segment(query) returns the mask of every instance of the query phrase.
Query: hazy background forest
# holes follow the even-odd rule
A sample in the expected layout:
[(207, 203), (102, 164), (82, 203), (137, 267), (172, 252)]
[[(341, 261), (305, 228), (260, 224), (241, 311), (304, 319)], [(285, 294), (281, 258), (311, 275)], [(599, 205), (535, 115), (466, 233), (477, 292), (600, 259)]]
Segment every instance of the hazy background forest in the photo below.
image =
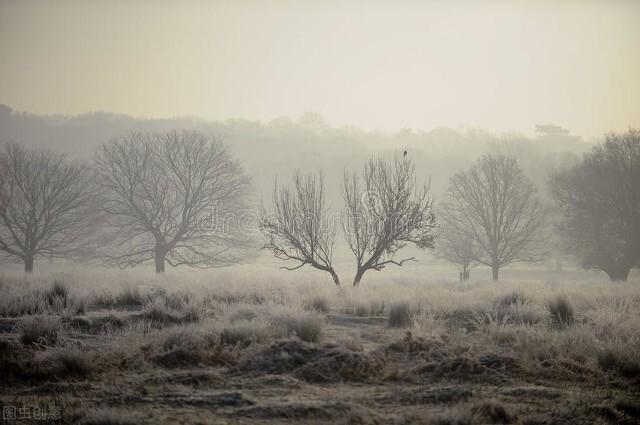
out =
[[(334, 127), (318, 112), (307, 112), (297, 117), (279, 117), (266, 123), (239, 119), (216, 122), (197, 118), (145, 119), (101, 112), (72, 116), (40, 116), (14, 110), (3, 104), (0, 108), (0, 124), (5, 141), (19, 142), (26, 147), (64, 152), (69, 158), (91, 162), (99, 145), (128, 135), (133, 131), (164, 132), (176, 129), (189, 128), (220, 137), (252, 178), (251, 203), (256, 212), (262, 203), (269, 204), (275, 178), (288, 181), (296, 170), (308, 173), (324, 172), (329, 208), (338, 212), (342, 207), (342, 180), (344, 170), (359, 170), (370, 157), (394, 158), (407, 150), (410, 159), (415, 163), (417, 180), (430, 180), (431, 193), (436, 202), (441, 199), (450, 176), (468, 167), (482, 155), (490, 153), (515, 157), (542, 197), (550, 206), (549, 176), (554, 172), (572, 165), (600, 139), (585, 140), (559, 125), (539, 124), (534, 126), (529, 136), (517, 133), (497, 134), (486, 130), (467, 127), (452, 128), (441, 127), (428, 131), (405, 128), (395, 132), (369, 131), (354, 127)], [(420, 261), (405, 266), (406, 270), (393, 270), (401, 277), (417, 273), (444, 278), (457, 278), (456, 268), (434, 258), (430, 251), (410, 250)], [(526, 264), (523, 268), (539, 271), (556, 271), (563, 267), (567, 271), (578, 272), (577, 261), (558, 246), (550, 251), (549, 260), (535, 264)], [(266, 252), (255, 249), (254, 258), (245, 260), (277, 270), (278, 263)], [(350, 273), (348, 254), (338, 237), (337, 262)], [(548, 229), (550, 243), (557, 243), (553, 226)], [(478, 277), (489, 277), (490, 271), (477, 269)], [(58, 270), (54, 265), (43, 262), (42, 267)], [(254, 235), (258, 245), (260, 237), (256, 228)], [(286, 272), (281, 272), (282, 277), (288, 279)]]

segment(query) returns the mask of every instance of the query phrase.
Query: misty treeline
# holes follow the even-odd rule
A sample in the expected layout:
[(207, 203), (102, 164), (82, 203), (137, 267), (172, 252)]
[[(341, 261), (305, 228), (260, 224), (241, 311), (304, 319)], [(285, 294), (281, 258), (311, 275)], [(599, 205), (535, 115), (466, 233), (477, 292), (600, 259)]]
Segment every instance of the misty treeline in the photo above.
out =
[(172, 266), (187, 265), (198, 269), (234, 264), (244, 257), (251, 243), (238, 222), (248, 208), (246, 200), (251, 181), (237, 160), (233, 159), (225, 146), (215, 138), (187, 130), (164, 133), (135, 133), (100, 146), (92, 162), (85, 164), (67, 159), (64, 155), (46, 150), (28, 150), (16, 144), (6, 144), (0, 156), (0, 249), (8, 260), (23, 262), (27, 273), (33, 271), (34, 260), (38, 257), (52, 258), (61, 257), (83, 260), (96, 260), (125, 267), (153, 261), (157, 272), (164, 272), (166, 262)]
[[(203, 131), (134, 131), (97, 146), (89, 159), (79, 160), (49, 149), (27, 148), (25, 144), (5, 143), (0, 154), (0, 250), (5, 260), (24, 263), (25, 271), (32, 272), (36, 258), (64, 258), (95, 261), (126, 267), (151, 262), (160, 273), (166, 265), (205, 268), (225, 266), (249, 259), (255, 253), (255, 227), (262, 231), (266, 247), (291, 270), (308, 266), (327, 272), (338, 285), (341, 281), (333, 259), (335, 244), (341, 241), (347, 246), (356, 266), (352, 284), (358, 286), (367, 271), (378, 271), (416, 260), (410, 255), (402, 255), (408, 245), (433, 251), (439, 257), (460, 266), (463, 278), (477, 265), (489, 266), (496, 280), (502, 267), (518, 262), (542, 260), (563, 251), (577, 257), (584, 267), (604, 270), (612, 280), (625, 280), (632, 268), (640, 266), (640, 134), (633, 129), (623, 134), (612, 134), (581, 159), (569, 156), (547, 168), (533, 167), (507, 145), (483, 155), (471, 165), (456, 167), (434, 203), (433, 188), (418, 154), (374, 155), (361, 167), (356, 159), (343, 165), (339, 179), (332, 173), (296, 172), (291, 184), (271, 180), (271, 202), (258, 209), (251, 198), (253, 168), (244, 168), (225, 143)], [(340, 194), (332, 199), (335, 210), (328, 204), (330, 189)], [(277, 153), (286, 159), (289, 154), (285, 149)]]
[(512, 263), (542, 261), (552, 253), (555, 233), (566, 252), (579, 258), (584, 267), (603, 270), (612, 280), (626, 280), (631, 269), (640, 265), (640, 132), (632, 130), (624, 134), (607, 134), (605, 143), (596, 147), (580, 161), (549, 176), (549, 185), (554, 202), (546, 202), (515, 159), (506, 155), (485, 154), (470, 167), (450, 177), (444, 198), (435, 212), (428, 185), (416, 186), (415, 167), (406, 156), (389, 161), (371, 159), (360, 174), (345, 171), (342, 190), (345, 207), (338, 217), (326, 208), (323, 175), (295, 175), (292, 187), (275, 185), (271, 210), (262, 210), (261, 228), (269, 239), (266, 246), (277, 258), (296, 264), (283, 267), (292, 271), (306, 265), (329, 273), (338, 286), (341, 282), (332, 264), (336, 233), (336, 217), (341, 224), (345, 240), (355, 259), (357, 270), (352, 284), (357, 287), (367, 269), (379, 271), (389, 265), (401, 266), (415, 257), (399, 257), (399, 251), (409, 243), (421, 249), (434, 249), (437, 256), (461, 267), (460, 279), (468, 280), (470, 269), (479, 264), (490, 266), (494, 280), (498, 280), (500, 269)]

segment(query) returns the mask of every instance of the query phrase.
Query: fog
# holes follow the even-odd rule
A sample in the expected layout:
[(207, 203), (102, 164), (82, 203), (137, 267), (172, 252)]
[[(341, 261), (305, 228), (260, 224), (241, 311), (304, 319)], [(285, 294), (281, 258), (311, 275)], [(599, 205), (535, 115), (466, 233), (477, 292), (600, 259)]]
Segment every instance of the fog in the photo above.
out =
[(100, 111), (152, 118), (192, 116), (219, 121), (238, 118), (266, 122), (281, 116), (297, 117), (307, 111), (318, 111), (332, 127), (355, 126), (370, 130), (396, 132), (403, 128), (428, 131), (438, 127), (470, 126), (498, 133), (513, 132), (533, 136), (535, 124), (554, 123), (590, 141), (608, 131), (622, 131), (640, 122), (640, 80), (635, 76), (640, 66), (640, 32), (637, 27), (640, 5), (634, 1), (521, 1), (517, 2), (425, 1), (383, 2), (242, 1), (133, 2), (53, 1), (0, 1), (0, 101), (21, 112), (72, 115)]
[[(344, 173), (360, 172), (372, 158), (407, 160), (415, 170), (415, 181), (429, 184), (428, 198), (435, 210), (443, 208), (453, 176), (468, 170), (486, 154), (514, 158), (542, 202), (559, 215), (550, 184), (551, 177), (577, 163), (611, 132), (621, 133), (640, 124), (640, 82), (633, 74), (640, 64), (640, 33), (635, 26), (640, 10), (636, 2), (440, 2), (404, 2), (393, 5), (383, 2), (286, 2), (117, 2), (65, 1), (53, 3), (4, 1), (0, 3), (0, 141), (38, 151), (49, 150), (94, 168), (99, 150), (136, 132), (158, 135), (186, 128), (223, 142), (251, 182), (246, 200), (257, 221), (260, 210), (271, 206), (274, 182), (290, 182), (295, 172), (323, 176), (327, 208), (335, 212), (344, 210)], [(564, 260), (577, 267), (581, 261), (568, 249), (561, 249), (554, 221), (549, 219), (545, 234), (553, 248), (545, 260), (552, 269)], [(420, 250), (408, 245), (405, 250), (415, 256), (421, 265), (407, 264), (401, 271), (409, 276), (439, 264), (432, 249)], [(344, 239), (337, 237), (335, 259), (350, 273), (354, 265)], [(263, 260), (276, 269), (278, 262), (265, 250), (257, 250), (240, 263)], [(256, 247), (262, 242), (255, 224)]]
[(2, 423), (109, 425), (170, 424), (389, 424), (394, 425), (493, 424), (637, 424), (640, 417), (640, 129), (640, 1), (465, 1), (291, 0), (195, 1), (0, 0), (0, 409)]

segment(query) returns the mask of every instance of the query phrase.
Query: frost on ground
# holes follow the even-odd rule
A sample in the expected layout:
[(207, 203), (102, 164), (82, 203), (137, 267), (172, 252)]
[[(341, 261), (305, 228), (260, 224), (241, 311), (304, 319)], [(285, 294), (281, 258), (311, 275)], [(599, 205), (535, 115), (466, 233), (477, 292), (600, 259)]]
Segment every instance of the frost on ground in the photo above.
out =
[(0, 399), (2, 406), (34, 406), (40, 403), (59, 403), (65, 423), (103, 424), (216, 423), (475, 424), (495, 423), (516, 424), (634, 424), (640, 422), (640, 285), (632, 279), (624, 284), (578, 281), (554, 282), (474, 282), (465, 284), (421, 281), (379, 282), (353, 290), (340, 290), (324, 282), (284, 283), (246, 279), (183, 282), (172, 276), (156, 280), (129, 278), (100, 281), (78, 274), (55, 280), (45, 275), (28, 282), (14, 276), (3, 275), (0, 290)]

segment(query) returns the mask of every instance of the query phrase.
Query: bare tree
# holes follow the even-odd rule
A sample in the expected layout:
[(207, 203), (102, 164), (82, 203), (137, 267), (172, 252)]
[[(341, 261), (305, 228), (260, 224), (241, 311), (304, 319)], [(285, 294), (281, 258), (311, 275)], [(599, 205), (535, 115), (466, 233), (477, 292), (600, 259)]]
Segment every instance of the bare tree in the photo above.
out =
[(130, 266), (154, 260), (156, 272), (165, 272), (165, 262), (172, 266), (185, 265), (196, 268), (208, 268), (228, 265), (238, 261), (244, 256), (248, 240), (243, 234), (241, 226), (250, 182), (239, 164), (220, 141), (193, 131), (173, 131), (165, 134), (149, 134), (137, 133), (101, 146), (96, 157), (97, 180), (102, 191), (104, 210), (107, 217), (107, 229), (110, 233), (101, 249), (104, 260), (123, 266)]
[(478, 264), (477, 259), (480, 255), (479, 251), (471, 235), (465, 234), (459, 231), (453, 226), (447, 223), (448, 212), (445, 210), (440, 213), (441, 223), (438, 235), (436, 242), (435, 253), (437, 257), (450, 262), (461, 267), (461, 280), (464, 281), (468, 280), (470, 275), (470, 270)]
[(415, 260), (414, 256), (397, 260), (395, 256), (408, 242), (422, 249), (434, 247), (435, 216), (432, 210), (432, 202), (429, 196), (429, 188), (427, 184), (420, 188), (416, 185), (415, 168), (406, 156), (400, 159), (395, 158), (393, 162), (386, 162), (380, 159), (371, 160), (365, 165), (361, 179), (357, 174), (344, 173), (343, 193), (347, 214), (343, 222), (344, 233), (349, 247), (356, 259), (356, 272), (353, 285), (358, 286), (365, 272), (369, 270), (380, 271), (390, 264), (401, 267), (405, 262)]
[(560, 208), (562, 217), (559, 229), (566, 237), (567, 247), (580, 258), (585, 267), (603, 270), (613, 280), (626, 280), (632, 268), (640, 265), (640, 130), (630, 130), (626, 133), (607, 135), (605, 143), (599, 146), (594, 147), (591, 153), (586, 154), (582, 161), (566, 170), (555, 174), (551, 180), (552, 193)]
[(17, 145), (9, 144), (0, 155), (0, 250), (8, 260), (23, 262), (26, 273), (32, 272), (36, 257), (46, 257), (50, 258), (66, 256), (77, 250), (87, 230), (87, 209), (90, 197), (91, 176), (87, 167), (67, 160), (64, 155), (46, 151), (27, 150)]
[(278, 185), (277, 180), (274, 185), (272, 200), (273, 210), (267, 210), (263, 208), (261, 216), (261, 228), (267, 239), (265, 248), (270, 250), (276, 258), (286, 261), (292, 261), (297, 263), (293, 266), (282, 266), (287, 270), (295, 270), (307, 265), (319, 270), (329, 273), (336, 285), (340, 285), (340, 280), (334, 269), (332, 261), (335, 238), (335, 226), (328, 213), (325, 202), (324, 180), (322, 174), (317, 176), (311, 175), (302, 176), (296, 171), (293, 181), (293, 188)]
[(445, 202), (447, 212), (446, 223), (458, 233), (475, 242), (479, 252), (477, 262), (491, 267), (493, 279), (498, 281), (500, 268), (515, 262), (532, 261), (540, 260), (543, 256), (539, 246), (540, 238), (545, 222), (545, 213), (541, 202), (537, 196), (535, 187), (524, 174), (515, 159), (503, 156), (486, 155), (467, 171), (456, 174), (450, 180)]

